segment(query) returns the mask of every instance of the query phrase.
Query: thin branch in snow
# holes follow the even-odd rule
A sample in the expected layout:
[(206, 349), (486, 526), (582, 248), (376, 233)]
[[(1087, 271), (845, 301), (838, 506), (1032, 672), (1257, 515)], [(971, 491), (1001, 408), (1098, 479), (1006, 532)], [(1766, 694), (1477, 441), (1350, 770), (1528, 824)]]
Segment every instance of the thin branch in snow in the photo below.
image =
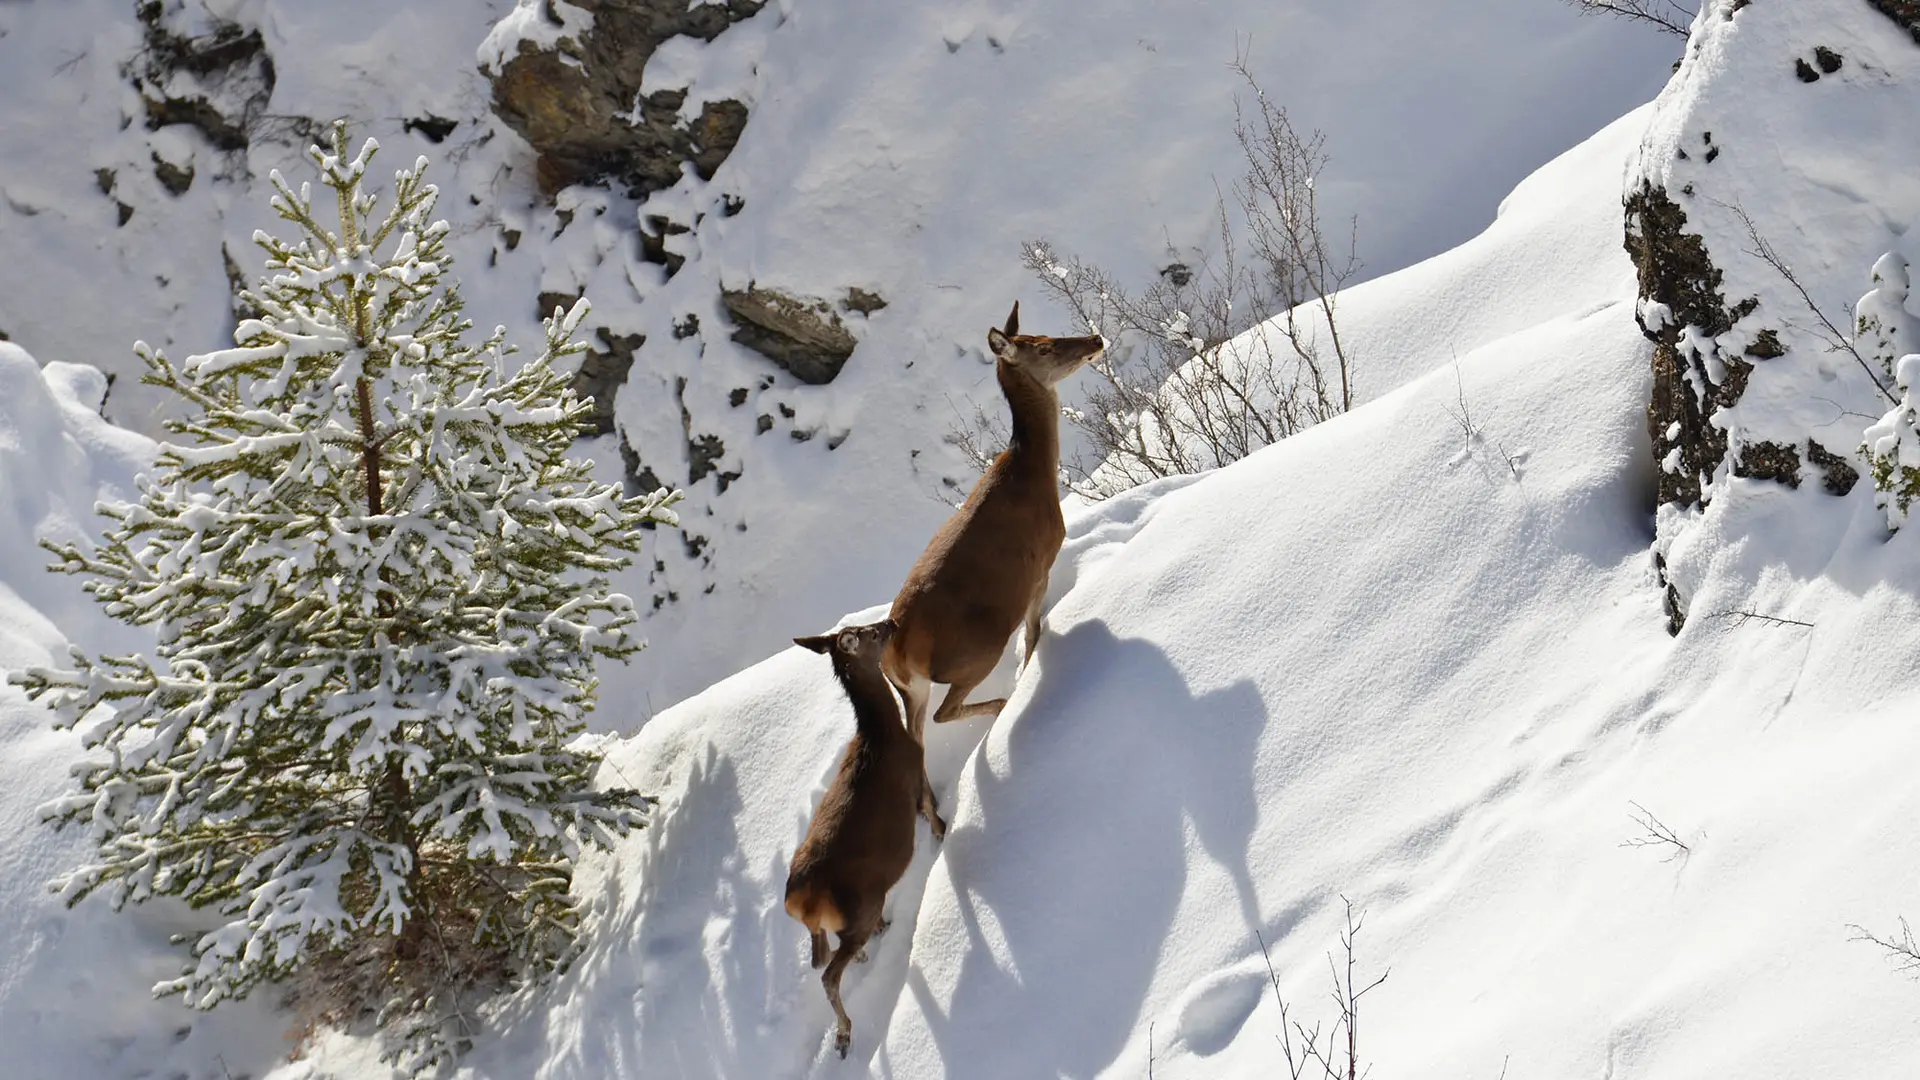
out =
[(1664, 847), (1670, 849), (1662, 859), (1663, 863), (1691, 855), (1690, 846), (1680, 839), (1677, 833), (1638, 802), (1629, 802), (1634, 809), (1630, 816), (1643, 830), (1642, 834), (1629, 838), (1618, 846), (1626, 848)]
[[(1256, 931), (1281, 1019), (1281, 1033), (1276, 1036), (1288, 1069), (1289, 1080), (1359, 1080), (1369, 1072), (1359, 1066), (1357, 1027), (1360, 999), (1387, 980), (1390, 970), (1359, 988), (1356, 982), (1356, 944), (1365, 916), (1356, 917), (1351, 900), (1344, 896), (1346, 926), (1340, 937), (1344, 958), (1344, 970), (1330, 951), (1328, 958), (1333, 984), (1332, 997), (1340, 1014), (1321, 1040), (1322, 1025), (1316, 1023), (1311, 1029), (1290, 1017), (1290, 1007), (1280, 991), (1277, 974), (1263, 936)], [(1343, 1034), (1345, 1045), (1344, 1062), (1338, 1049)], [(1318, 1066), (1310, 1072), (1309, 1065)]]
[(1898, 405), (1899, 399), (1881, 380), (1879, 375), (1853, 344), (1850, 335), (1840, 329), (1812, 297), (1790, 265), (1772, 244), (1763, 236), (1749, 213), (1740, 205), (1712, 200), (1719, 206), (1735, 215), (1746, 230), (1751, 247), (1743, 249), (1744, 253), (1762, 260), (1775, 270), (1798, 294), (1806, 308), (1820, 324), (1821, 329), (1812, 331), (1826, 342), (1830, 352), (1845, 352), (1852, 356), (1869, 378), (1873, 385), (1888, 402)]
[(1489, 446), (1500, 458), (1513, 480), (1517, 482), (1522, 479), (1521, 465), (1529, 457), (1526, 450), (1511, 453), (1497, 440), (1488, 440), (1481, 426), (1473, 419), (1464, 391), (1464, 386), (1457, 354), (1453, 358), (1453, 368), (1456, 379), (1456, 404), (1444, 409), (1463, 433), (1465, 444), (1463, 450), (1449, 464), (1457, 464), (1474, 456), (1483, 445)]
[(1743, 625), (1749, 621), (1758, 621), (1769, 624), (1787, 626), (1797, 626), (1812, 629), (1815, 624), (1809, 622), (1768, 615), (1746, 609), (1728, 609), (1706, 615), (1708, 619), (1731, 621), (1736, 626)]
[(1897, 971), (1920, 979), (1920, 943), (1916, 943), (1911, 927), (1905, 917), (1899, 917), (1899, 934), (1882, 937), (1857, 924), (1848, 924), (1853, 933), (1849, 940), (1869, 943), (1880, 947)]

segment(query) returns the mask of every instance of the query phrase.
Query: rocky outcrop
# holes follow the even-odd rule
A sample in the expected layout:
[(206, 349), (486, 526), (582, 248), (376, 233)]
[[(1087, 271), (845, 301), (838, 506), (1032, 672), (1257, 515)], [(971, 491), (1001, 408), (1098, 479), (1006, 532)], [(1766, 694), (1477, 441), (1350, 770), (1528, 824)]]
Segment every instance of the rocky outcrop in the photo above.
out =
[(765, 0), (737, 0), (692, 4), (682, 0), (573, 0), (568, 23), (548, 0), (540, 5), (542, 16), (553, 26), (588, 24), (545, 49), (523, 40), (491, 75), (494, 112), (537, 151), (539, 187), (550, 196), (569, 184), (611, 181), (636, 197), (677, 183), (684, 163), (691, 163), (702, 178), (710, 178), (731, 152), (747, 121), (747, 106), (735, 100), (706, 101), (691, 123), (679, 117), (687, 95), (681, 88), (643, 92), (642, 79), (649, 58), (661, 43), (680, 35), (711, 41), (734, 23), (758, 13)]
[(236, 23), (216, 20), (208, 34), (190, 35), (176, 27), (179, 10), (158, 0), (143, 0), (136, 9), (143, 33), (143, 49), (124, 65), (124, 71), (141, 96), (148, 130), (184, 123), (196, 129), (219, 151), (244, 151), (264, 114), (276, 81), (275, 66), (258, 29), (247, 29)]
[[(825, 300), (797, 297), (778, 290), (751, 285), (745, 290), (722, 290), (723, 305), (736, 326), (732, 340), (768, 358), (807, 384), (824, 384), (833, 381), (855, 350), (856, 341), (832, 306)], [(877, 296), (862, 294), (877, 301)]]
[(1753, 366), (1746, 358), (1726, 356), (1713, 343), (1753, 308), (1745, 304), (1730, 308), (1722, 295), (1722, 271), (1712, 262), (1701, 236), (1688, 230), (1686, 213), (1665, 191), (1645, 181), (1626, 200), (1626, 247), (1637, 268), (1640, 300), (1637, 317), (1642, 330), (1653, 344), (1653, 389), (1648, 411), (1648, 426), (1658, 470), (1657, 498), (1661, 504), (1696, 505), (1703, 501), (1703, 484), (1726, 459), (1727, 433), (1710, 422), (1713, 413), (1738, 401)]

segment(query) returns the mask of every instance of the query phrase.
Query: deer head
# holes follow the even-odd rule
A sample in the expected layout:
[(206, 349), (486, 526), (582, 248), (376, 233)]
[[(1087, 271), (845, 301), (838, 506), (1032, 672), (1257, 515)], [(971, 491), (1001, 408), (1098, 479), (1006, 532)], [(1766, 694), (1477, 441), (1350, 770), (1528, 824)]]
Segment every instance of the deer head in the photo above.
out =
[(988, 333), (989, 349), (999, 362), (1032, 378), (1045, 387), (1052, 387), (1098, 356), (1104, 350), (1105, 340), (1098, 334), (1080, 337), (1051, 337), (1043, 335), (1022, 335), (1018, 333), (1019, 307), (1017, 300), (1003, 329), (990, 329)]
[(846, 627), (828, 634), (793, 638), (795, 644), (831, 657), (840, 662), (855, 663), (865, 666), (878, 664), (881, 653), (899, 627), (892, 619), (886, 619), (862, 626)]

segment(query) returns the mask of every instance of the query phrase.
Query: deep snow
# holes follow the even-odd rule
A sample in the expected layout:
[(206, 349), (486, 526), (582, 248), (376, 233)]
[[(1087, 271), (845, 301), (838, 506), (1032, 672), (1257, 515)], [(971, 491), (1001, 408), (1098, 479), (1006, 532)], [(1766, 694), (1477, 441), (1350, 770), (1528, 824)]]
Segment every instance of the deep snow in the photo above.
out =
[[(1459, 0), (1410, 6), (1378, 0), (1226, 0), (1189, 4), (899, 1), (827, 4), (775, 3), (703, 47), (676, 38), (649, 60), (647, 86), (685, 86), (689, 104), (733, 95), (753, 109), (741, 143), (710, 184), (692, 176), (643, 202), (580, 188), (561, 193), (565, 217), (536, 203), (529, 148), (489, 116), (483, 42), (515, 1), (308, 4), (284, 0), (185, 0), (201, 26), (211, 13), (261, 31), (278, 73), (263, 122), (244, 154), (223, 155), (183, 127), (144, 131), (142, 105), (119, 68), (140, 42), (127, 0), (37, 0), (0, 9), (0, 243), (34, 257), (0, 261), (0, 328), (43, 361), (75, 361), (134, 376), (129, 344), (140, 337), (178, 357), (229, 344), (223, 245), (246, 275), (259, 270), (251, 231), (275, 224), (265, 202), (268, 169), (299, 173), (303, 146), (274, 118), (347, 116), (384, 145), (377, 174), (429, 154), (469, 312), (482, 329), (504, 322), (510, 341), (537, 341), (536, 294), (584, 289), (596, 308), (583, 333), (644, 334), (647, 342), (616, 412), (627, 442), (664, 483), (687, 486), (685, 542), (665, 543), (621, 585), (653, 612), (645, 628), (655, 646), (611, 678), (603, 729), (629, 731), (648, 715), (781, 648), (790, 635), (891, 590), (972, 474), (946, 437), (976, 402), (1000, 408), (982, 338), (1024, 296), (1031, 329), (1078, 330), (1039, 302), (1019, 262), (1021, 242), (1043, 236), (1140, 282), (1213, 235), (1214, 184), (1227, 185), (1243, 168), (1232, 132), (1237, 52), (1303, 127), (1325, 129), (1331, 161), (1318, 182), (1333, 230), (1355, 214), (1367, 274), (1386, 274), (1479, 234), (1503, 193), (1534, 168), (1652, 95), (1665, 79), (1679, 42), (1606, 20), (1583, 20), (1548, 0)], [(848, 316), (860, 349), (833, 385), (809, 388), (733, 342), (718, 291), (755, 282), (833, 299), (860, 285), (890, 302), (870, 318)], [(1438, 362), (1383, 345), (1360, 355), (1359, 392), (1370, 399)], [(694, 229), (667, 242), (689, 262), (671, 281), (639, 255), (636, 226), (654, 214)], [(126, 377), (108, 405), (115, 420), (156, 435), (158, 397)], [(199, 170), (184, 195), (167, 194), (153, 175), (155, 152)], [(691, 482), (690, 438), (724, 444), (711, 472)], [(430, 114), (459, 122), (438, 146), (404, 123)], [(622, 457), (608, 436), (593, 451), (617, 477)], [(98, 169), (113, 169), (112, 196), (95, 187)], [(724, 195), (745, 200), (737, 216), (720, 212)], [(117, 198), (134, 216), (115, 228)], [(818, 552), (857, 550), (830, 565)], [(675, 337), (691, 315), (702, 332)]]
[[(1279, 1075), (1278, 1018), (1258, 931), (1297, 1019), (1327, 1021), (1326, 966), (1344, 895), (1366, 914), (1360, 970), (1392, 975), (1365, 1000), (1360, 1048), (1378, 1076), (1826, 1077), (1903, 1075), (1920, 1054), (1920, 997), (1849, 924), (1889, 933), (1917, 902), (1913, 711), (1920, 702), (1920, 537), (1888, 533), (1865, 484), (1846, 498), (1723, 475), (1680, 544), (1694, 619), (1669, 639), (1651, 564), (1653, 469), (1645, 427), (1649, 349), (1634, 322), (1634, 278), (1619, 245), (1621, 184), (1659, 161), (1704, 99), (1770, 116), (1781, 148), (1851, 122), (1828, 114), (1878, 87), (1872, 106), (1896, 117), (1898, 39), (1865, 4), (1761, 1), (1709, 32), (1659, 104), (1630, 114), (1524, 181), (1479, 238), (1353, 290), (1343, 311), (1383, 374), (1365, 407), (1218, 473), (1156, 484), (1072, 515), (1039, 654), (1017, 681), (1009, 665), (981, 691), (1014, 695), (1002, 717), (932, 729), (930, 767), (953, 830), (937, 849), (925, 835), (892, 902), (895, 926), (847, 981), (855, 1054), (843, 1064), (828, 1052), (828, 1009), (779, 894), (789, 859), (852, 724), (824, 660), (791, 648), (687, 698), (611, 749), (608, 779), (663, 795), (661, 823), (584, 866), (578, 884), (593, 905), (588, 954), (547, 992), (504, 1002), (464, 1077), (1227, 1077)], [(169, 970), (157, 913), (63, 912), (39, 885), (72, 855), (29, 822), (77, 747), (0, 688), (0, 828), (0, 902), (19, 929), (0, 938), (0, 1045), (31, 1045), (25, 1076), (383, 1076), (363, 1042), (326, 1035), (306, 1059), (281, 1065), (275, 1021), (253, 1004), (202, 1018), (144, 998), (144, 985)], [(13, 666), (108, 632), (66, 582), (41, 576), (27, 537), (84, 523), (95, 491), (122, 489), (148, 447), (92, 417), (97, 377), (0, 351), (0, 646)], [(881, 602), (925, 535), (901, 525), (805, 547), (820, 596), (713, 607), (760, 617), (759, 641), (818, 631), (845, 609)], [(1882, 220), (1834, 212), (1774, 241), (1851, 303), (1890, 237)], [(804, 507), (818, 470), (771, 452), (754, 462), (795, 483), (759, 514), (818, 515), (780, 536), (846, 536), (861, 504)], [(1757, 220), (1796, 219), (1819, 160), (1780, 150), (1792, 170), (1748, 166), (1739, 194)], [(1815, 97), (1787, 79), (1812, 26), (1870, 59)], [(1673, 827), (1689, 851), (1636, 847), (1635, 803)], [(1901, 176), (1900, 162), (1848, 143), (1850, 166)], [(1759, 396), (1742, 422), (1791, 425)], [(654, 656), (691, 665), (692, 650), (665, 638)], [(1738, 249), (1726, 223), (1707, 220), (1709, 243)], [(834, 407), (879, 409), (836, 383)], [(1741, 84), (1785, 57), (1785, 80)], [(954, 308), (939, 334), (973, 335)], [(1741, 609), (1797, 623), (1714, 618)]]

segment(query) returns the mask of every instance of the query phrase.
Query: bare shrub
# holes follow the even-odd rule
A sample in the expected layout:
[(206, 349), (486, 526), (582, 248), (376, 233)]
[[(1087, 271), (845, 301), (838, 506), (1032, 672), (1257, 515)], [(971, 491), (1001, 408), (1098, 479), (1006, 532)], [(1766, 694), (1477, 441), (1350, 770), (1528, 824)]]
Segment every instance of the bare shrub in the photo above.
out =
[(1639, 803), (1629, 801), (1634, 810), (1630, 816), (1642, 832), (1622, 842), (1619, 846), (1626, 848), (1650, 848), (1664, 851), (1662, 862), (1688, 858), (1691, 854), (1690, 846), (1680, 838), (1676, 831), (1654, 815)]
[(1332, 997), (1340, 1014), (1325, 1032), (1319, 1023), (1310, 1028), (1290, 1016), (1290, 1007), (1281, 994), (1278, 978), (1264, 939), (1256, 932), (1269, 972), (1270, 982), (1280, 1014), (1282, 1032), (1276, 1036), (1287, 1065), (1289, 1080), (1360, 1080), (1367, 1072), (1360, 1064), (1358, 1031), (1359, 1003), (1364, 995), (1387, 981), (1388, 971), (1362, 986), (1356, 982), (1356, 941), (1364, 923), (1364, 914), (1356, 917), (1351, 901), (1344, 897), (1346, 927), (1339, 937), (1345, 959), (1337, 960), (1331, 952), (1328, 956), (1332, 980)]
[[(1216, 253), (1197, 250), (1163, 268), (1149, 287), (1133, 292), (1112, 272), (1035, 240), (1024, 245), (1023, 262), (1055, 300), (1110, 343), (1107, 354), (1090, 366), (1095, 378), (1082, 407), (1064, 410), (1065, 419), (1084, 436), (1084, 449), (1063, 459), (1063, 480), (1078, 494), (1098, 500), (1159, 477), (1195, 473), (1227, 464), (1352, 407), (1353, 365), (1336, 320), (1339, 290), (1360, 270), (1351, 227), (1344, 239), (1328, 237), (1320, 216), (1315, 179), (1327, 161), (1322, 132), (1300, 133), (1283, 108), (1264, 93), (1241, 57), (1233, 65), (1252, 95), (1235, 101), (1235, 133), (1247, 167), (1230, 192), (1241, 225), (1228, 212), (1229, 194), (1215, 190), (1221, 224)], [(1004, 428), (979, 411), (960, 418), (952, 441), (981, 468), (1004, 437)]]
[(1587, 15), (1609, 15), (1648, 25), (1659, 31), (1686, 37), (1696, 10), (1671, 0), (1562, 0)]
[(1854, 935), (1849, 939), (1876, 945), (1899, 972), (1920, 978), (1920, 943), (1916, 943), (1911, 927), (1905, 917), (1900, 917), (1898, 934), (1878, 935), (1857, 924), (1849, 924)]

